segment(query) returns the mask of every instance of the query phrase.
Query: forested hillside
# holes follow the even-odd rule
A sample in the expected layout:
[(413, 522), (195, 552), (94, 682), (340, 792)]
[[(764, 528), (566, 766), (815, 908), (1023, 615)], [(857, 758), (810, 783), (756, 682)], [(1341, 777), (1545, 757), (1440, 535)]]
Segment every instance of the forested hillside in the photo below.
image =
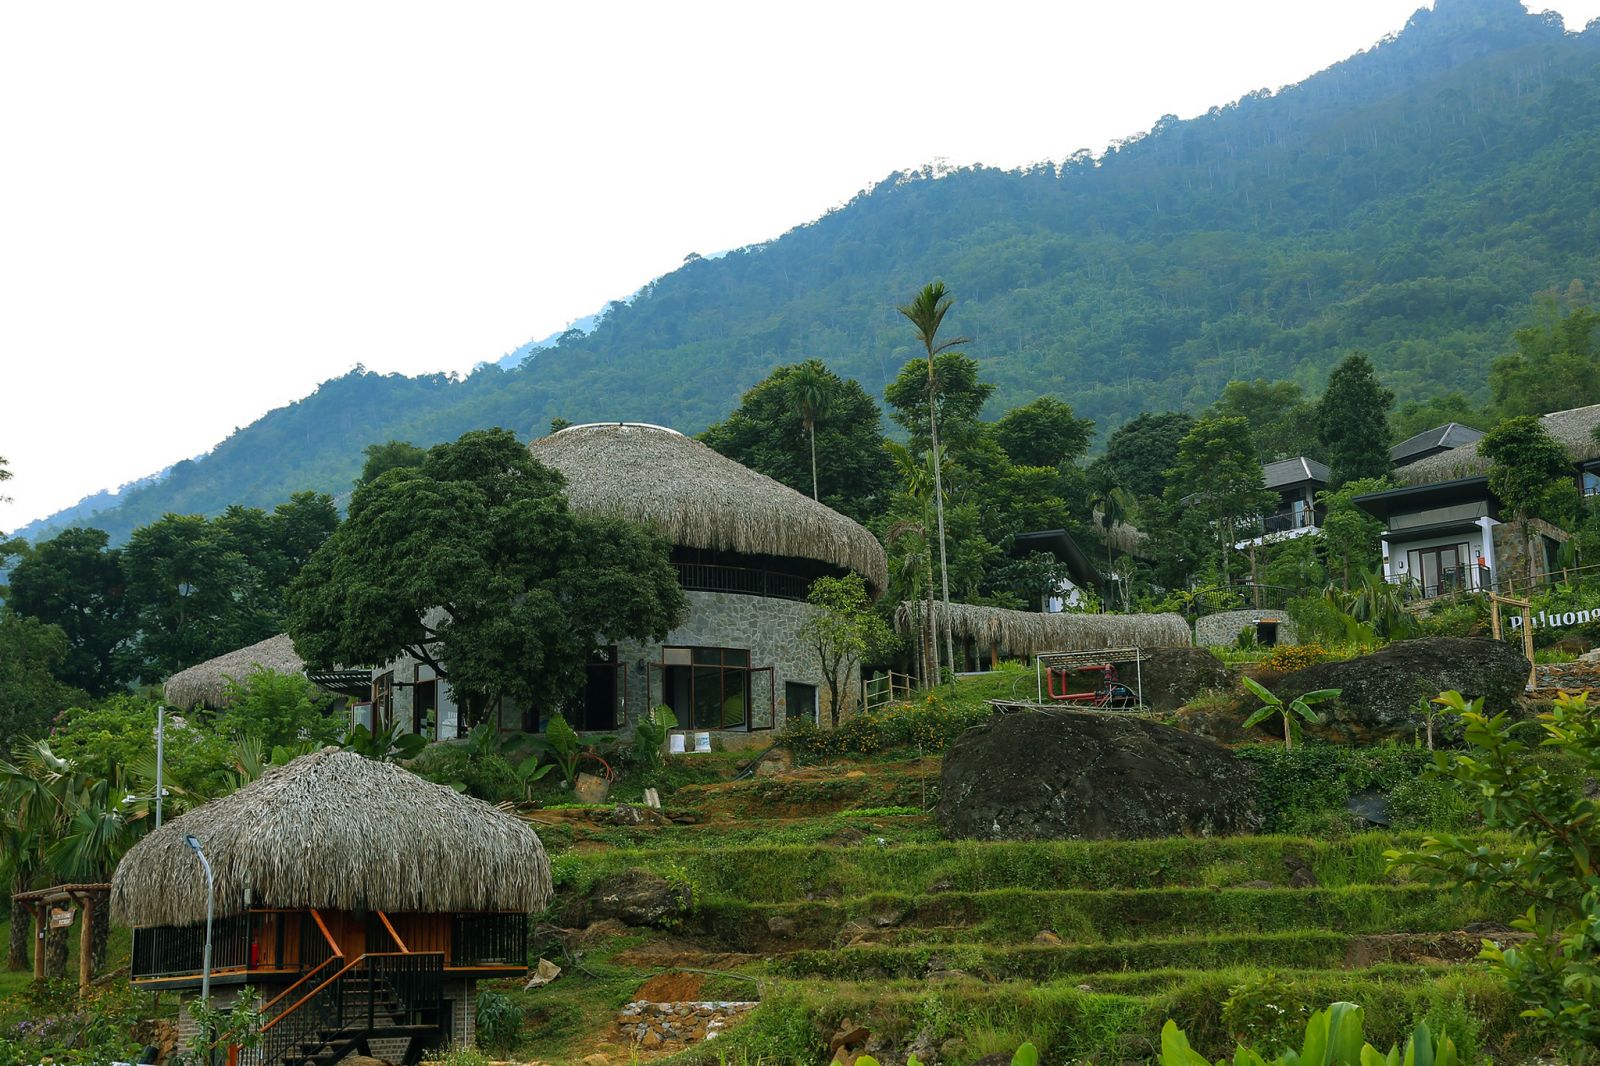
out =
[(591, 334), (570, 333), (508, 372), (490, 364), (463, 380), (352, 373), (267, 416), (91, 520), (117, 539), (168, 511), (216, 512), (231, 503), (271, 505), (304, 488), (341, 493), (359, 470), (362, 446), (396, 437), (428, 445), (483, 425), (540, 433), (551, 419), (642, 419), (696, 432), (726, 414), (773, 366), (818, 357), (877, 397), (915, 348), (897, 308), (926, 280), (942, 277), (959, 300), (950, 320), (997, 389), (990, 404), (1002, 412), (1043, 392), (1066, 399), (1104, 433), (1142, 411), (1202, 408), (1233, 378), (1286, 379), (1318, 391), (1333, 363), (1353, 349), (1365, 350), (1401, 401), (1459, 391), (1481, 397), (1488, 363), (1512, 348), (1511, 332), (1528, 320), (1531, 294), (1600, 276), (1600, 29), (1568, 35), (1554, 17), (1528, 15), (1515, 0), (1441, 0), (1391, 39), (1279, 93), (1260, 92), (1186, 122), (1168, 116), (1098, 158), (1079, 150), (1059, 166), (895, 174), (817, 222), (715, 260), (694, 258), (606, 313)]

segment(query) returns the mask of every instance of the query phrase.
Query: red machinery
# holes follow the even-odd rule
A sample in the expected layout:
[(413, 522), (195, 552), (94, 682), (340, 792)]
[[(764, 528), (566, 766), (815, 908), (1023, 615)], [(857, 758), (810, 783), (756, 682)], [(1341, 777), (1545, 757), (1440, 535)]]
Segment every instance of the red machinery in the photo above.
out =
[[(1089, 663), (1070, 667), (1049, 666), (1046, 670), (1047, 694), (1052, 701), (1096, 707), (1125, 708), (1138, 706), (1140, 701), (1137, 692), (1120, 682), (1115, 663)], [(1094, 679), (1094, 688), (1088, 691), (1071, 692), (1069, 679), (1072, 674), (1088, 675)]]

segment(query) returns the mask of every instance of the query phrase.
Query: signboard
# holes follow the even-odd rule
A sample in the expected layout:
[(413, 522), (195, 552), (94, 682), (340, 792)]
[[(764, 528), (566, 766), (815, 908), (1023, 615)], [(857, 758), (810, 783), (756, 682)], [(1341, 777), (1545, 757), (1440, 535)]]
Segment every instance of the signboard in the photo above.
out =
[(67, 928), (73, 925), (76, 913), (75, 909), (70, 907), (51, 907), (49, 914), (49, 922), (50, 928), (55, 929)]
[[(1600, 609), (1584, 609), (1582, 610), (1548, 614), (1542, 610), (1530, 616), (1532, 628), (1570, 627), (1576, 625), (1588, 624), (1592, 621), (1600, 622)], [(1510, 628), (1514, 631), (1522, 627), (1522, 616), (1513, 613), (1508, 620)]]

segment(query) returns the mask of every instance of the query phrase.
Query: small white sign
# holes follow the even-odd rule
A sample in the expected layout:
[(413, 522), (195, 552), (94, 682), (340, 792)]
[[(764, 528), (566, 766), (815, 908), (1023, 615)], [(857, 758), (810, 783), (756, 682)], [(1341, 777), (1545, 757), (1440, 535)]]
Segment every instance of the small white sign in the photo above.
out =
[(686, 738), (684, 734), (678, 733), (670, 734), (669, 743), (669, 754), (681, 755), (685, 753), (686, 749)]
[(710, 753), (712, 749), (711, 746), (711, 737), (709, 732), (700, 732), (695, 734), (695, 749), (696, 753)]

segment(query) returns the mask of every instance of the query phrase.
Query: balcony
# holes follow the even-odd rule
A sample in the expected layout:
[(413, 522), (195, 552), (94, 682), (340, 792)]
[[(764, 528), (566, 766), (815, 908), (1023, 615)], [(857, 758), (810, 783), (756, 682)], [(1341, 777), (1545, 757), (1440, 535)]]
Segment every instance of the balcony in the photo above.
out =
[(680, 584), (685, 590), (741, 594), (804, 601), (810, 589), (811, 579), (774, 570), (692, 562), (675, 562)]
[[(259, 910), (215, 920), (212, 932), (212, 974), (295, 974), (321, 964), (332, 952), (313, 923), (301, 912)], [(204, 967), (205, 925), (139, 928), (133, 931), (130, 977), (134, 982), (189, 977), (201, 974)]]
[(518, 913), (455, 914), (452, 919), (450, 967), (455, 968), (521, 968), (527, 966), (528, 946), (528, 916)]

